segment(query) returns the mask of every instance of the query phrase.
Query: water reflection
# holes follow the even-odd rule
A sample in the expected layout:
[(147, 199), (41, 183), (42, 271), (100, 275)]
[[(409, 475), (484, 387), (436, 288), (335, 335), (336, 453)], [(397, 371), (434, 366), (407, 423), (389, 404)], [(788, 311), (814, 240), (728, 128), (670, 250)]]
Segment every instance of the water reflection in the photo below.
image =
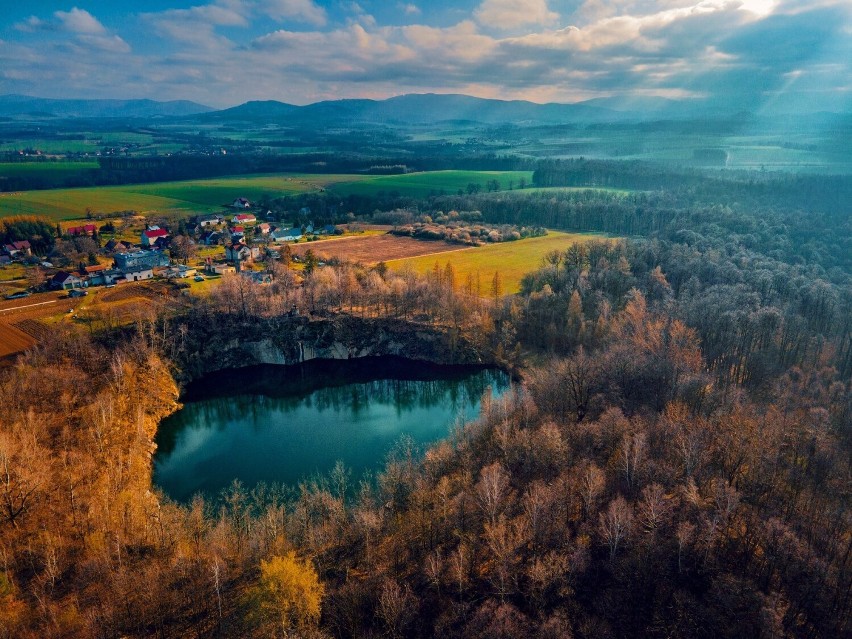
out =
[(161, 424), (157, 438), (158, 449), (155, 459), (155, 481), (169, 496), (183, 501), (199, 490), (213, 495), (237, 478), (249, 487), (261, 481), (293, 484), (310, 474), (328, 472), (339, 459), (358, 476), (365, 470), (378, 468), (395, 441), (404, 433), (419, 443), (429, 443), (446, 435), (455, 418), (473, 418), (478, 412), (481, 395), (490, 387), (496, 395), (508, 389), (509, 378), (501, 371), (451, 367), (440, 367), (397, 358), (373, 358), (340, 362), (311, 362), (295, 367), (262, 366), (223, 372), (201, 380), (187, 390), (184, 407)]

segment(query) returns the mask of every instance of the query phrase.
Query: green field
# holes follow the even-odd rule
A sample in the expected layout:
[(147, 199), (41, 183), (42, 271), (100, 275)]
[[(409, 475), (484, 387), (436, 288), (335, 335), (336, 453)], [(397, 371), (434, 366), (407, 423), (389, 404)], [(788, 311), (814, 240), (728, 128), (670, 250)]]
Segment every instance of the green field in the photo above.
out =
[(485, 192), (488, 181), (497, 180), (501, 190), (508, 190), (511, 182), (514, 188), (518, 188), (520, 181), (524, 180), (529, 185), (532, 181), (532, 171), (460, 171), (450, 170), (382, 176), (370, 176), (362, 178), (355, 182), (341, 182), (330, 186), (329, 190), (342, 195), (355, 195), (374, 196), (381, 192), (389, 194), (396, 193), (402, 196), (423, 197), (438, 193), (454, 194), (461, 190), (465, 193), (469, 184), (478, 184)]
[(256, 200), (264, 196), (277, 197), (321, 189), (333, 182), (357, 180), (359, 176), (311, 175), (288, 175), (260, 175), (121, 186), (46, 190), (9, 193), (0, 193), (0, 217), (23, 214), (47, 216), (57, 221), (84, 218), (88, 207), (94, 212), (107, 214), (115, 211), (132, 210), (142, 213), (150, 211), (192, 214), (202, 212), (228, 204), (238, 197)]
[(191, 214), (208, 211), (228, 204), (238, 197), (257, 200), (265, 196), (278, 197), (326, 189), (342, 195), (352, 194), (373, 195), (383, 192), (419, 197), (435, 193), (455, 193), (459, 190), (466, 191), (469, 184), (476, 183), (486, 190), (488, 181), (497, 180), (502, 189), (508, 189), (511, 183), (516, 189), (522, 179), (531, 184), (532, 172), (439, 171), (388, 176), (286, 174), (235, 176), (219, 178), (106, 187), (95, 187), (0, 193), (0, 217), (12, 215), (42, 215), (58, 221), (83, 218), (89, 208), (92, 212), (107, 214), (117, 211), (132, 210), (142, 213), (150, 211)]
[(521, 280), (524, 275), (539, 268), (545, 255), (553, 250), (565, 250), (574, 243), (605, 239), (606, 235), (586, 233), (569, 233), (550, 231), (546, 236), (469, 248), (441, 254), (386, 262), (391, 269), (401, 269), (410, 265), (416, 272), (425, 273), (432, 271), (436, 261), (443, 270), (447, 262), (452, 264), (456, 273), (456, 282), (463, 287), (469, 274), (479, 278), (482, 294), (487, 296), (495, 273), (499, 271), (505, 295), (519, 292)]

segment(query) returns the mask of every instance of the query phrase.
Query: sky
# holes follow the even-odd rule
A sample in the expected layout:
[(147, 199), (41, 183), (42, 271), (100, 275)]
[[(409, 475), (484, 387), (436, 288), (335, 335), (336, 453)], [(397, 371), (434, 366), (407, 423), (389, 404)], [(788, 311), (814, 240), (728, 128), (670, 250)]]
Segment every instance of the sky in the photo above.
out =
[(116, 0), (26, 1), (0, 0), (0, 94), (14, 93), (53, 98), (187, 99), (220, 108), (267, 98), (297, 104), (343, 98), (381, 98), (410, 93), (462, 93), (486, 98), (521, 99), (537, 102), (571, 102), (614, 97), (638, 103), (650, 97), (706, 100), (715, 104), (759, 110), (852, 111), (852, 0), (357, 0), (214, 0), (210, 3), (169, 0), (122, 2)]

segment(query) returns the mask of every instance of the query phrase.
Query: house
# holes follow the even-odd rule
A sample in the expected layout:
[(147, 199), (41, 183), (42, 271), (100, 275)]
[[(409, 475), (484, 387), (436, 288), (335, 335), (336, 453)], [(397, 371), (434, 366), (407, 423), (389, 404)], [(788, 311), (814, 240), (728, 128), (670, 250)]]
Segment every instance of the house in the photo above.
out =
[(204, 216), (198, 218), (198, 227), (203, 228), (219, 225), (223, 221), (223, 217), (219, 215), (212, 215)]
[(199, 239), (199, 243), (203, 244), (207, 246), (214, 246), (220, 244), (222, 240), (223, 235), (218, 231), (209, 231), (202, 234)]
[(164, 229), (157, 228), (145, 230), (141, 234), (141, 243), (143, 247), (152, 247), (158, 239), (167, 237), (170, 234)]
[(234, 200), (232, 204), (232, 208), (239, 209), (246, 209), (251, 208), (251, 202), (245, 198), (241, 197)]
[(323, 226), (319, 231), (319, 234), (324, 234), (331, 235), (338, 234), (338, 228), (334, 225), (331, 224)]
[(150, 268), (137, 268), (124, 273), (124, 277), (126, 281), (131, 282), (141, 281), (151, 279), (154, 277), (153, 270)]
[(108, 266), (98, 264), (100, 265), (95, 265), (85, 266), (83, 269), (83, 274), (90, 276), (99, 273), (103, 271), (108, 270)]
[(96, 272), (89, 276), (89, 284), (92, 286), (107, 285), (111, 285), (124, 279), (124, 275), (119, 269), (105, 269)]
[(82, 279), (70, 273), (64, 271), (60, 271), (51, 278), (50, 283), (51, 288), (63, 290), (72, 290), (75, 288), (81, 288), (85, 285)]
[(73, 236), (79, 236), (86, 235), (90, 236), (96, 234), (96, 225), (92, 224), (88, 224), (81, 226), (69, 227), (66, 231), (67, 234)]
[(197, 269), (184, 265), (177, 265), (179, 266), (168, 268), (163, 275), (167, 278), (181, 278), (192, 277), (197, 274)]
[(113, 256), (116, 268), (124, 272), (145, 268), (151, 269), (157, 267), (164, 266), (168, 266), (170, 262), (169, 257), (160, 251), (154, 250), (148, 251), (136, 250), (123, 253), (117, 253)]
[(17, 257), (28, 256), (32, 254), (30, 242), (26, 240), (21, 241), (15, 241), (5, 245), (4, 250), (11, 257)]
[(132, 249), (132, 245), (128, 243), (118, 240), (112, 239), (105, 244), (104, 249), (108, 252), (112, 253), (121, 252), (126, 252)]
[(156, 239), (150, 247), (161, 251), (166, 249), (170, 246), (172, 238), (168, 236), (165, 236), (156, 238)]
[(240, 226), (235, 226), (229, 229), (231, 234), (232, 240), (242, 239), (245, 235), (245, 231), (244, 227)]
[(293, 227), (295, 228), (284, 230), (277, 230), (271, 234), (273, 241), (295, 241), (302, 238), (302, 230), (298, 227)]
[(256, 222), (256, 216), (252, 214), (237, 214), (232, 218), (233, 224), (250, 224)]
[(256, 227), (257, 232), (261, 234), (269, 234), (272, 230), (272, 226), (268, 223), (265, 222), (260, 224)]
[(226, 247), (226, 259), (233, 261), (251, 261), (259, 256), (260, 252), (257, 247), (251, 247), (242, 242), (235, 241), (230, 245)]
[(220, 275), (231, 274), (235, 273), (236, 271), (235, 267), (227, 264), (217, 264), (209, 263), (206, 267), (206, 272)]

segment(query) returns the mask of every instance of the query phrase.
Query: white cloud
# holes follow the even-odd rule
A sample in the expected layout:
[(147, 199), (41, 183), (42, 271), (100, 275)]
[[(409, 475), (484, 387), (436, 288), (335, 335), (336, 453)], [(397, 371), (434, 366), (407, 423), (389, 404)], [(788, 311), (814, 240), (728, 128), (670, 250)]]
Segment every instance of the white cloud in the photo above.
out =
[(79, 37), (78, 41), (93, 49), (111, 53), (129, 53), (131, 50), (130, 46), (120, 37), (116, 35), (111, 36), (107, 35), (94, 35), (84, 34)]
[(559, 15), (548, 8), (547, 0), (484, 0), (474, 12), (474, 16), (481, 24), (503, 30), (510, 30), (521, 26), (534, 24), (543, 25), (552, 24), (558, 20)]
[(263, 13), (277, 20), (294, 20), (303, 22), (317, 26), (324, 26), (327, 22), (327, 15), (324, 9), (316, 4), (311, 0), (261, 0), (259, 8)]
[(16, 24), (15, 28), (20, 31), (27, 32), (34, 32), (39, 30), (48, 29), (52, 26), (49, 23), (33, 15), (23, 22)]
[(88, 11), (73, 7), (70, 12), (57, 11), (53, 14), (59, 21), (62, 28), (68, 31), (81, 34), (85, 34), (98, 35), (107, 33), (105, 27), (91, 14)]
[(412, 3), (399, 3), (398, 5), (401, 10), (407, 15), (420, 15), (422, 12), (420, 8), (416, 5)]

